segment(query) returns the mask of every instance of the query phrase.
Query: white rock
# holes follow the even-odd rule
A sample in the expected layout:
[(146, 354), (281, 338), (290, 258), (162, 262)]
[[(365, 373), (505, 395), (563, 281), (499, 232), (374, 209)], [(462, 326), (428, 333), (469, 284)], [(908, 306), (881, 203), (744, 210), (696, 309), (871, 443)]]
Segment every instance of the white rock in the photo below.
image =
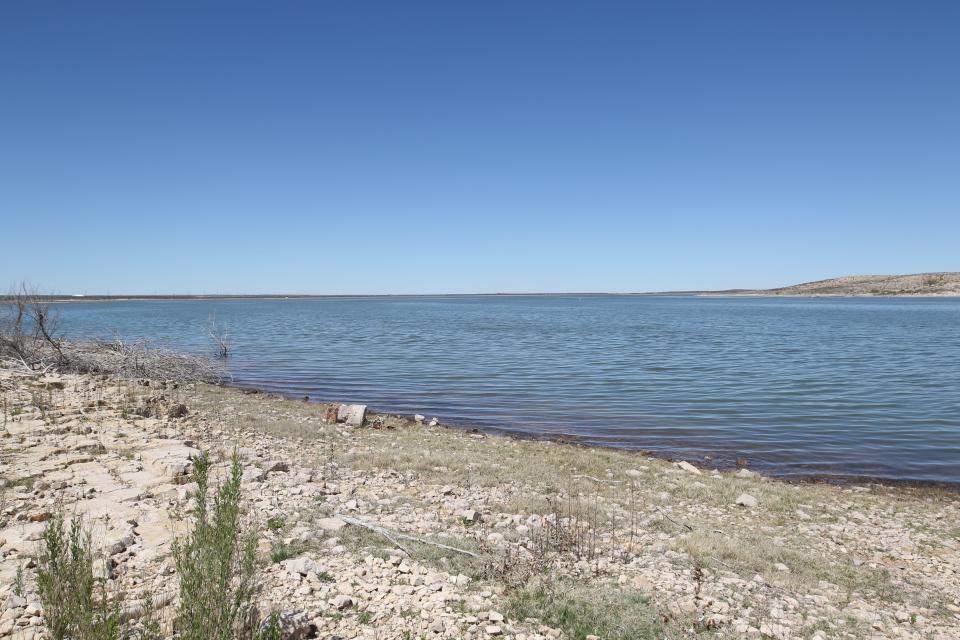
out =
[(470, 509), (458, 512), (458, 516), (463, 520), (472, 523), (479, 523), (482, 519), (482, 514), (478, 511)]
[(367, 406), (358, 404), (352, 405), (348, 405), (344, 404), (339, 406), (337, 416), (338, 422), (343, 422), (350, 426), (362, 426), (365, 417)]
[(282, 561), (282, 565), (289, 573), (296, 573), (305, 576), (310, 573), (315, 573), (317, 570), (317, 564), (312, 560), (305, 557), (301, 557), (299, 558), (290, 559)]
[(756, 507), (758, 503), (757, 499), (753, 496), (745, 493), (737, 497), (736, 502), (737, 505), (750, 508)]
[(343, 529), (347, 523), (340, 518), (332, 517), (327, 518), (323, 518), (317, 521), (317, 526), (324, 531), (331, 532)]
[(495, 532), (491, 533), (487, 537), (487, 541), (491, 544), (495, 546), (502, 546), (506, 544), (505, 537), (500, 533)]

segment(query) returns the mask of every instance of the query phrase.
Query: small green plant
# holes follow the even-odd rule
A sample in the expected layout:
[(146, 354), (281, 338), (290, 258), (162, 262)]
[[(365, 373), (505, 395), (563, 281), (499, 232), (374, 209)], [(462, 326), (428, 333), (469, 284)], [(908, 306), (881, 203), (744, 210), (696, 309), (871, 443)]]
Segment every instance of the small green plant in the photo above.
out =
[(13, 586), (13, 591), (15, 595), (19, 597), (23, 597), (24, 593), (24, 583), (23, 566), (22, 564), (18, 564)]
[(278, 532), (284, 528), (286, 524), (286, 520), (284, 516), (281, 515), (277, 516), (273, 516), (267, 519), (267, 528), (274, 533)]
[(321, 582), (325, 582), (329, 583), (334, 581), (334, 578), (326, 571), (321, 571), (316, 574), (317, 579)]
[(152, 595), (148, 593), (143, 601), (143, 614), (140, 621), (141, 627), (139, 638), (141, 640), (159, 640), (162, 636), (162, 631), (153, 599)]
[(372, 614), (368, 611), (364, 610), (359, 612), (358, 616), (358, 620), (359, 624), (366, 625), (370, 624), (372, 620)]
[(278, 543), (274, 543), (271, 547), (271, 560), (275, 565), (289, 559), (294, 558), (302, 553), (302, 549), (295, 545), (280, 542)]
[(242, 468), (238, 453), (234, 451), (231, 462), (229, 477), (209, 503), (208, 497), (211, 462), (206, 451), (194, 460), (193, 479), (197, 485), (192, 512), (194, 522), (192, 530), (187, 536), (174, 540), (172, 552), (180, 579), (180, 604), (176, 626), (182, 640), (232, 640), (241, 636), (251, 617), (252, 599), (256, 591), (256, 537), (251, 533), (241, 531), (240, 495)]
[(261, 624), (257, 636), (258, 640), (282, 640), (282, 627), (279, 614), (273, 611)]
[(85, 530), (79, 515), (73, 518), (68, 529), (65, 525), (63, 513), (57, 512), (49, 521), (43, 533), (37, 560), (37, 585), (46, 627), (52, 640), (120, 640), (124, 631), (120, 613), (121, 593), (109, 594), (105, 579), (94, 579), (90, 532)]

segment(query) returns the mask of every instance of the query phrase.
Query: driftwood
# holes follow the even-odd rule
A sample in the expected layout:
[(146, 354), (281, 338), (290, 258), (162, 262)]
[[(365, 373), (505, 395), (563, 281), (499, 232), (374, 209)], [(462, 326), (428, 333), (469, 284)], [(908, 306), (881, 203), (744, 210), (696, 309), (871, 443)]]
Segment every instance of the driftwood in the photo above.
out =
[[(170, 380), (180, 383), (207, 382), (221, 382), (226, 377), (225, 368), (207, 358), (178, 352), (154, 345), (146, 341), (127, 342), (115, 336), (113, 340), (79, 341), (67, 341), (59, 332), (58, 314), (49, 297), (40, 295), (24, 283), (5, 297), (0, 297), (0, 368), (41, 374), (53, 369), (63, 372), (75, 372), (114, 376), (122, 378), (148, 378), (156, 380)], [(216, 334), (221, 357), (226, 357), (227, 349), (225, 330), (217, 329)]]
[(401, 533), (396, 532), (392, 532), (379, 525), (341, 514), (337, 514), (336, 517), (351, 525), (360, 527), (377, 533), (384, 537), (397, 547), (408, 555), (412, 557), (412, 554), (395, 539), (397, 538), (412, 541), (420, 544), (432, 546), (476, 558), (481, 557), (477, 553), (467, 550)]
[(120, 615), (121, 622), (138, 619), (144, 616), (147, 612), (148, 608), (157, 609), (163, 608), (173, 602), (175, 595), (175, 591), (166, 591), (153, 597), (149, 608), (147, 600), (140, 600), (124, 604), (121, 608)]
[(587, 475), (573, 475), (572, 477), (576, 479), (586, 479), (598, 484), (621, 484), (621, 481), (608, 479), (602, 479)]
[(227, 376), (225, 367), (210, 358), (178, 352), (143, 341), (129, 343), (119, 339), (108, 341), (77, 342), (65, 341), (58, 344), (59, 351), (54, 351), (46, 341), (31, 340), (28, 360), (12, 353), (0, 353), (0, 368), (38, 375), (53, 369), (65, 373), (74, 372), (113, 376), (121, 378), (144, 378), (177, 382), (183, 384), (198, 382), (221, 383)]
[(209, 358), (184, 353), (153, 345), (146, 341), (128, 343), (118, 339), (107, 341), (67, 343), (65, 351), (68, 356), (69, 369), (97, 374), (106, 374), (126, 378), (149, 378), (159, 380), (171, 380), (182, 383), (199, 382), (221, 382), (225, 376), (225, 368)]

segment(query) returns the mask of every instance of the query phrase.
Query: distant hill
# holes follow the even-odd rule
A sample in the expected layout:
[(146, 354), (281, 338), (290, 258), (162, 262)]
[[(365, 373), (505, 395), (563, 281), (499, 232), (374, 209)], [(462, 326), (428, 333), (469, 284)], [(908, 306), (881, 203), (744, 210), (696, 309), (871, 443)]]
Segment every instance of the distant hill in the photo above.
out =
[(724, 293), (736, 295), (828, 296), (960, 296), (960, 272), (937, 272), (903, 275), (875, 275), (847, 276), (764, 290), (738, 290)]

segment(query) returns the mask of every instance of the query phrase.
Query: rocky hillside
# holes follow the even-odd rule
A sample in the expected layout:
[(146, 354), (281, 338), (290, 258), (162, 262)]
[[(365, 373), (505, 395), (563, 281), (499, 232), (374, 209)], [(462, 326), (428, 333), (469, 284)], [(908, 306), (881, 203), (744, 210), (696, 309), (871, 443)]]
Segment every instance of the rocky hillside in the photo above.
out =
[(802, 295), (861, 296), (960, 296), (960, 272), (936, 272), (905, 275), (875, 275), (847, 276), (799, 284), (773, 289), (744, 291), (739, 293), (751, 295)]

